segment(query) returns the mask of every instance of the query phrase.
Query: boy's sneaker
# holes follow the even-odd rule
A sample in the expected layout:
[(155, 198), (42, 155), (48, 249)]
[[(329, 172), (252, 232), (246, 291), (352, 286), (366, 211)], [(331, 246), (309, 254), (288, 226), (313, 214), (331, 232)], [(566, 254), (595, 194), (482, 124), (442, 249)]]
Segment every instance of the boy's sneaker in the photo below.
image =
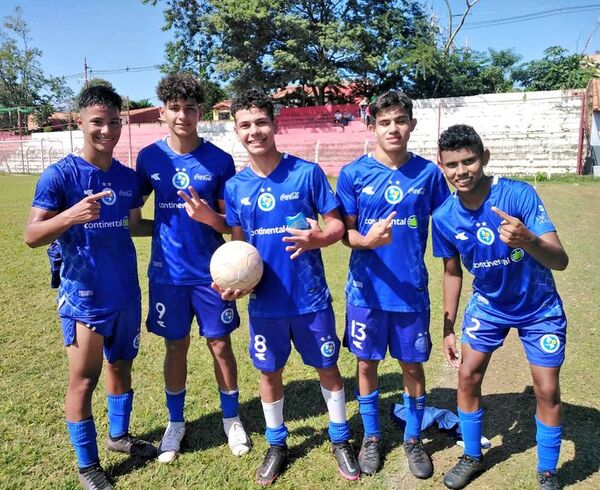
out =
[(280, 446), (271, 445), (268, 450), (262, 463), (256, 471), (256, 483), (263, 486), (271, 485), (280, 474), (284, 467), (288, 457), (288, 445)]
[(358, 479), (360, 475), (360, 468), (351, 445), (348, 441), (346, 441), (339, 443), (332, 443), (332, 449), (337, 461), (340, 474), (347, 480), (353, 481)]
[(358, 457), (358, 461), (361, 473), (368, 475), (372, 475), (377, 472), (380, 466), (381, 443), (380, 439), (374, 436), (363, 439), (361, 448)]
[(244, 428), (239, 416), (228, 418), (223, 418), (223, 427), (228, 439), (228, 444), (232, 453), (236, 456), (240, 456), (249, 452), (252, 444), (244, 429)]
[(154, 458), (157, 452), (156, 448), (149, 442), (133, 436), (128, 433), (117, 439), (108, 438), (106, 442), (106, 449), (110, 451), (120, 452), (128, 454), (132, 456), (144, 458), (145, 459)]
[(484, 470), (483, 459), (476, 459), (466, 455), (463, 455), (451, 470), (444, 475), (443, 482), (448, 488), (455, 489), (463, 489), (473, 478)]
[(79, 480), (85, 490), (112, 490), (113, 487), (109, 480), (107, 475), (100, 465), (94, 465), (94, 466), (79, 470)]
[(180, 452), (180, 445), (185, 433), (185, 422), (169, 422), (159, 446), (158, 451), (158, 461), (162, 463), (169, 463), (175, 460), (178, 456)]
[(404, 442), (403, 446), (409, 465), (409, 469), (414, 476), (421, 479), (429, 478), (433, 473), (433, 465), (430, 457), (425, 450), (422, 441), (417, 439), (411, 439), (408, 441)]
[(557, 474), (549, 471), (543, 472), (537, 472), (538, 485), (540, 490), (557, 490), (561, 489)]

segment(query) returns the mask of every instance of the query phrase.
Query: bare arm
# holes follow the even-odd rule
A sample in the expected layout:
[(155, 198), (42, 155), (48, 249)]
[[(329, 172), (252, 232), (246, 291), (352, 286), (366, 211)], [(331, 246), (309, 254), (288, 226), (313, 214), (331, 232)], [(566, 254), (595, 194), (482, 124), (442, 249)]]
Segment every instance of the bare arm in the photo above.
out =
[[(154, 220), (143, 219), (142, 214), (142, 208), (138, 207), (130, 210), (129, 223), (129, 227), (131, 236), (152, 236), (153, 232)], [(147, 200), (148, 196), (144, 196), (144, 202)]]
[(353, 249), (373, 249), (391, 243), (392, 239), (392, 220), (396, 215), (396, 211), (392, 211), (385, 219), (375, 222), (368, 231), (366, 235), (360, 234), (356, 228), (357, 216), (347, 216), (344, 218), (346, 230), (343, 240), (344, 244)]
[(309, 250), (326, 247), (340, 240), (344, 233), (344, 225), (342, 221), (338, 209), (334, 210), (324, 214), (323, 219), (325, 223), (325, 229), (321, 229), (317, 221), (307, 218), (311, 228), (307, 230), (287, 229), (291, 236), (286, 236), (281, 239), (284, 242), (292, 244), (285, 247), (287, 252), (293, 252), (290, 258), (294, 259), (306, 251)]
[(453, 368), (458, 368), (460, 364), (460, 359), (456, 347), (456, 339), (454, 330), (460, 298), (462, 286), (463, 271), (460, 263), (460, 259), (457, 255), (456, 257), (444, 258), (443, 289), (444, 322), (443, 331), (443, 350), (447, 361)]
[(69, 208), (61, 212), (45, 210), (40, 208), (32, 207), (24, 231), (24, 240), (27, 245), (33, 248), (49, 244), (59, 237), (73, 225), (82, 224), (98, 219), (100, 215), (100, 204), (98, 201), (104, 197), (111, 195), (111, 191), (104, 191), (84, 198), (76, 204)]

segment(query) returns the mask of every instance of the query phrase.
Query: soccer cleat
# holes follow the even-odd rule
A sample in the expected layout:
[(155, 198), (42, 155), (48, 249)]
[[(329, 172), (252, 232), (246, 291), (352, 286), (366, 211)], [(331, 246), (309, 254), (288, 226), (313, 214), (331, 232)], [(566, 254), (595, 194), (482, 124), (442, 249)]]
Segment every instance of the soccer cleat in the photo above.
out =
[(131, 435), (128, 433), (123, 436), (114, 440), (109, 437), (106, 442), (106, 449), (110, 451), (120, 452), (128, 454), (132, 456), (139, 457), (146, 459), (153, 458), (156, 456), (157, 452), (156, 448), (151, 443)]
[(539, 490), (560, 490), (560, 485), (557, 474), (549, 471), (539, 472), (537, 474), (538, 483)]
[(240, 456), (248, 453), (252, 445), (250, 440), (245, 431), (239, 416), (228, 418), (223, 418), (223, 427), (228, 439), (228, 444), (232, 453), (236, 456)]
[(425, 450), (422, 441), (415, 439), (411, 439), (408, 441), (404, 442), (403, 446), (409, 465), (409, 469), (414, 476), (421, 479), (429, 478), (433, 473), (433, 465), (430, 457)]
[(332, 449), (337, 461), (340, 474), (347, 480), (353, 481), (358, 479), (360, 475), (360, 468), (351, 445), (348, 441), (346, 441), (339, 443), (332, 443)]
[(158, 461), (162, 463), (169, 463), (175, 460), (178, 456), (180, 452), (180, 445), (185, 433), (185, 422), (169, 422), (162, 439), (158, 448)]
[(279, 446), (271, 445), (268, 450), (262, 463), (256, 471), (256, 483), (263, 486), (271, 485), (279, 475), (283, 469), (288, 457), (288, 450), (287, 445)]
[(361, 473), (368, 475), (373, 475), (379, 468), (380, 464), (381, 442), (379, 438), (374, 436), (363, 439), (361, 448), (358, 457), (358, 461)]
[(112, 490), (113, 487), (109, 480), (107, 475), (100, 465), (96, 465), (79, 470), (79, 480), (82, 486), (86, 490)]
[(473, 478), (484, 470), (483, 459), (476, 459), (466, 455), (463, 455), (451, 470), (444, 475), (443, 482), (446, 487), (453, 489), (463, 489)]

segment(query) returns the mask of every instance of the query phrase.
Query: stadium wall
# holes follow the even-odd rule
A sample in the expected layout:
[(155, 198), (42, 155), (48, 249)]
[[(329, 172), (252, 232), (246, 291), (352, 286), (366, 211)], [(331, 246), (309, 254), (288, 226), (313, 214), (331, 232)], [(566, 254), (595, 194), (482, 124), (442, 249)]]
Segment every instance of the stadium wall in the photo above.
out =
[[(576, 172), (581, 108), (581, 91), (549, 91), (482, 95), (467, 97), (415, 100), (414, 115), (419, 121), (408, 145), (410, 150), (432, 160), (436, 160), (436, 143), (439, 133), (452, 124), (466, 123), (475, 127), (493, 154), (488, 169), (491, 174), (563, 174)], [(280, 149), (320, 164), (328, 175), (337, 176), (342, 166), (374, 148), (375, 139), (360, 120), (354, 120), (344, 128), (333, 124), (330, 108), (312, 108), (292, 108), (286, 116), (284, 108), (278, 122), (277, 144)], [(37, 173), (64, 154), (81, 149), (84, 139), (80, 131), (64, 132), (36, 133), (27, 141), (0, 141), (0, 172), (21, 173)], [(120, 141), (115, 150), (115, 157), (127, 165), (134, 166), (139, 149), (168, 134), (165, 124), (141, 124), (123, 127)], [(248, 164), (247, 155), (235, 135), (232, 121), (206, 122), (199, 123), (198, 130), (205, 138), (233, 155), (237, 167), (242, 168)]]

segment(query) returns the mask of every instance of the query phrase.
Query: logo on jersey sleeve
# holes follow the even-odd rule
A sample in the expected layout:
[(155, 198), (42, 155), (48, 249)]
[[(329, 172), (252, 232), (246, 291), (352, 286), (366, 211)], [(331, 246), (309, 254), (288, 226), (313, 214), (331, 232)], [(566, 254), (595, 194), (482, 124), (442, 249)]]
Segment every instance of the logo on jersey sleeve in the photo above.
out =
[(261, 188), (260, 191), (261, 193), (258, 198), (258, 207), (263, 211), (269, 212), (273, 210), (276, 204), (275, 196), (271, 192), (271, 187)]
[(540, 346), (543, 351), (550, 354), (554, 353), (558, 351), (560, 347), (560, 339), (554, 334), (547, 334), (542, 336), (540, 340)]
[(153, 180), (158, 181), (162, 180), (160, 178), (160, 176), (158, 172), (150, 175), (150, 178)]
[(112, 189), (111, 186), (110, 188), (111, 184), (110, 182), (101, 184), (104, 186), (101, 192), (105, 192), (107, 191), (111, 193), (110, 195), (106, 196), (101, 199), (101, 202), (107, 205), (114, 205), (117, 199), (116, 194)]
[(394, 182), (388, 180), (388, 186), (384, 192), (384, 197), (387, 202), (392, 205), (397, 204), (403, 200), (404, 194), (402, 190), (399, 186), (400, 181), (398, 180)]
[(326, 340), (323, 336), (321, 339), (322, 342), (324, 342), (321, 346), (320, 350), (323, 356), (328, 358), (332, 357), (335, 353), (336, 350), (334, 341), (328, 340), (332, 338), (328, 335)]
[(186, 172), (186, 168), (180, 169), (176, 168), (176, 172), (172, 179), (172, 183), (174, 187), (181, 190), (185, 189), (189, 186), (190, 182), (190, 177)]
[(464, 241), (468, 240), (468, 236), (464, 233), (466, 232), (459, 232), (459, 233), (455, 235), (455, 239), (462, 241)]
[(361, 192), (368, 195), (374, 195), (374, 190), (373, 186), (367, 186), (363, 188)]
[(525, 254), (524, 250), (520, 248), (516, 248), (511, 252), (510, 257), (513, 262), (518, 262), (522, 260), (525, 255)]
[(492, 230), (488, 227), (486, 222), (482, 222), (475, 225), (478, 227), (476, 234), (478, 241), (485, 245), (492, 245), (495, 240), (495, 236)]

